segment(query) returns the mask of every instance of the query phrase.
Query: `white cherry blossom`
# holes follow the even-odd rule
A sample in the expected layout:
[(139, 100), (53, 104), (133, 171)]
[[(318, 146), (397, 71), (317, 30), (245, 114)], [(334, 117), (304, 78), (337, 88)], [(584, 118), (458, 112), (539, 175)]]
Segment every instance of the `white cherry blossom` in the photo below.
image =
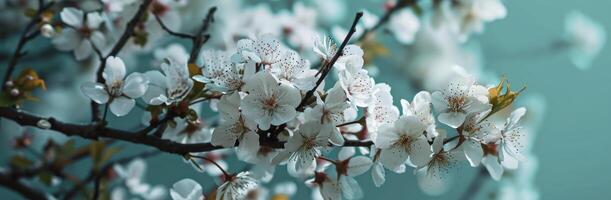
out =
[(93, 45), (100, 49), (104, 48), (106, 44), (106, 39), (103, 33), (99, 30), (100, 26), (104, 21), (105, 16), (97, 12), (93, 12), (85, 13), (84, 11), (71, 7), (63, 9), (60, 13), (60, 17), (63, 23), (64, 23), (68, 26), (63, 29), (61, 33), (54, 38), (52, 42), (59, 50), (65, 51), (69, 51), (73, 50), (75, 56), (77, 60), (84, 60), (94, 53), (94, 49)]
[(435, 109), (439, 112), (438, 119), (441, 122), (453, 128), (459, 127), (464, 121), (468, 114), (482, 112), (491, 108), (491, 106), (488, 102), (488, 91), (485, 87), (478, 85), (471, 79), (466, 79), (462, 80), (456, 80), (449, 83), (447, 88), (442, 91), (436, 91), (432, 93), (432, 103)]
[(279, 125), (291, 121), (297, 114), (296, 108), (299, 104), (301, 100), (301, 95), (297, 89), (287, 85), (278, 83), (278, 81), (268, 72), (263, 71), (254, 75), (250, 81), (245, 85), (244, 90), (248, 93), (241, 102), (241, 106), (243, 114), (256, 122), (260, 129), (265, 130), (269, 129), (271, 125)]
[(311, 167), (315, 165), (317, 157), (321, 155), (321, 150), (328, 145), (329, 133), (323, 130), (320, 123), (315, 121), (310, 121), (303, 124), (294, 132), (292, 137), (285, 143), (285, 150), (273, 159), (273, 163), (279, 163), (287, 159), (288, 159), (288, 171), (298, 172)]
[(269, 34), (265, 34), (260, 36), (256, 40), (248, 39), (243, 39), (238, 41), (237, 46), (238, 52), (232, 56), (232, 60), (236, 62), (243, 63), (248, 62), (252, 64), (263, 65), (262, 67), (271, 65), (280, 61), (284, 53), (282, 52), (284, 51), (279, 40), (275, 37)]
[(221, 123), (214, 131), (211, 142), (213, 145), (227, 147), (234, 147), (237, 141), (239, 141), (239, 145), (237, 151), (240, 152), (256, 151), (259, 147), (259, 136), (256, 132), (256, 125), (253, 120), (244, 116), (240, 111), (240, 96), (237, 92), (231, 94), (222, 96), (218, 106), (222, 119)]
[(88, 97), (99, 104), (104, 104), (109, 103), (110, 111), (117, 116), (123, 116), (128, 114), (135, 105), (135, 99), (143, 96), (147, 90), (149, 81), (143, 74), (135, 72), (125, 78), (126, 72), (125, 65), (119, 57), (109, 57), (106, 61), (106, 67), (103, 72), (103, 77), (105, 81), (105, 84), (89, 82), (85, 83), (81, 86), (81, 91)]
[(375, 91), (374, 95), (375, 99), (374, 103), (371, 106), (367, 107), (367, 111), (366, 120), (368, 132), (372, 140), (375, 140), (379, 127), (386, 124), (391, 124), (398, 119), (400, 115), (399, 111), (397, 107), (393, 105), (393, 97), (390, 92), (391, 89), (389, 85), (381, 83), (375, 84)]
[(245, 199), (250, 191), (257, 189), (258, 185), (258, 181), (256, 179), (252, 178), (250, 172), (241, 172), (236, 175), (229, 177), (227, 181), (217, 188), (216, 196), (216, 200), (238, 200)]
[(337, 145), (341, 145), (344, 143), (344, 139), (339, 130), (336, 126), (340, 124), (345, 122), (344, 111), (350, 107), (350, 105), (347, 101), (347, 97), (343, 89), (337, 84), (329, 90), (326, 96), (324, 102), (318, 98), (316, 106), (307, 108), (305, 111), (305, 115), (306, 121), (317, 121), (322, 124), (323, 128), (328, 130), (331, 134), (330, 136), (330, 140), (333, 144)]
[(375, 83), (373, 79), (368, 74), (367, 70), (361, 69), (353, 73), (348, 70), (344, 70), (339, 73), (339, 82), (344, 90), (346, 91), (347, 98), (349, 99), (351, 103), (359, 107), (366, 107), (372, 104), (375, 100), (374, 93), (374, 87)]
[(572, 11), (565, 17), (565, 41), (569, 48), (569, 56), (574, 65), (583, 70), (589, 68), (595, 57), (600, 53), (606, 42), (606, 33), (604, 27), (599, 23), (593, 20), (579, 11)]
[(148, 104), (155, 105), (160, 105), (162, 104), (169, 105), (177, 103), (183, 100), (193, 87), (193, 81), (189, 76), (188, 65), (170, 57), (161, 64), (162, 73), (155, 70), (146, 72), (145, 75), (150, 81), (149, 89), (146, 93), (143, 98)]
[(439, 135), (436, 129), (436, 122), (434, 117), (432, 113), (431, 102), (431, 96), (429, 92), (425, 91), (421, 91), (415, 95), (413, 100), (410, 104), (407, 100), (401, 99), (402, 113), (405, 116), (413, 116), (417, 118), (426, 128), (427, 136), (430, 139)]
[(431, 149), (424, 132), (426, 127), (414, 116), (403, 116), (391, 125), (382, 125), (379, 129), (378, 137), (373, 141), (377, 147), (381, 149), (380, 162), (387, 168), (396, 172), (400, 170), (409, 157), (409, 161), (416, 166), (421, 166), (427, 163), (430, 159)]
[(310, 69), (309, 62), (301, 57), (297, 52), (290, 50), (286, 51), (281, 60), (276, 63), (272, 64), (270, 68), (270, 72), (278, 79), (282, 82), (295, 87), (303, 91), (311, 90), (315, 85), (316, 81), (318, 77), (314, 76), (317, 74), (317, 70)]
[(179, 181), (173, 184), (173, 186), (170, 190), (170, 195), (173, 200), (203, 200), (204, 198), (202, 186), (194, 180), (186, 178)]
[(196, 75), (192, 78), (199, 82), (206, 83), (206, 87), (214, 91), (229, 92), (239, 90), (244, 85), (245, 79), (251, 75), (255, 71), (244, 71), (244, 65), (232, 63), (226, 52), (213, 50), (207, 50), (202, 53), (203, 61), (202, 75)]
[(420, 28), (420, 21), (411, 9), (407, 8), (408, 9), (403, 9), (399, 11), (395, 14), (391, 16), (388, 27), (390, 31), (399, 42), (403, 44), (410, 44), (414, 41), (416, 34)]
[(160, 185), (153, 186), (148, 183), (144, 182), (144, 176), (147, 167), (146, 162), (142, 159), (134, 159), (125, 166), (118, 165), (114, 165), (113, 168), (120, 178), (125, 181), (125, 184), (131, 193), (142, 197), (146, 199), (162, 199), (166, 195), (167, 189)]

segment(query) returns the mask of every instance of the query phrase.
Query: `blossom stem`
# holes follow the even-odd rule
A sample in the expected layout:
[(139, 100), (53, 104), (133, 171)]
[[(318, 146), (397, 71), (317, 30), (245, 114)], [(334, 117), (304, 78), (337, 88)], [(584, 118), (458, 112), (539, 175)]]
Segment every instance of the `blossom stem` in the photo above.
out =
[(364, 122), (366, 118), (365, 117), (364, 115), (363, 117), (362, 117), (357, 120), (353, 121), (340, 124), (335, 127), (340, 127), (349, 125), (354, 124), (360, 124)]
[(215, 161), (206, 157), (202, 156), (193, 155), (189, 155), (190, 157), (197, 158), (207, 161), (215, 165), (224, 175), (224, 176), (229, 177), (231, 176), (228, 172)]
[[(136, 13), (128, 23), (125, 30), (117, 42), (113, 47), (108, 55), (104, 56), (99, 65), (96, 75), (96, 82), (101, 83), (105, 83), (103, 76), (103, 72), (106, 66), (106, 61), (109, 57), (118, 55), (120, 51), (121, 51), (128, 41), (134, 34), (135, 28), (139, 24), (143, 17), (147, 12), (149, 6), (152, 2), (152, 0), (144, 0)], [(92, 100), (90, 104), (92, 117), (92, 121), (99, 121), (99, 111), (98, 104)]]

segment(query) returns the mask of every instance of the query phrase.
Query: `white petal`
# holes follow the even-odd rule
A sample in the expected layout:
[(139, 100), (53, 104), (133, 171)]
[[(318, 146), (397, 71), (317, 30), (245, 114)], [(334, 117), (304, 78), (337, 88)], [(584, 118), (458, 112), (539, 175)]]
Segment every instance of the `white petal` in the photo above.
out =
[(214, 129), (211, 140), (211, 143), (216, 146), (221, 146), (227, 148), (232, 147), (235, 145), (237, 138), (236, 134), (232, 133), (234, 124), (221, 124), (220, 126)]
[(493, 179), (499, 181), (503, 173), (504, 170), (498, 160), (498, 157), (489, 155), (488, 155), (484, 157), (481, 162), (486, 168)]
[(74, 48), (74, 53), (76, 60), (83, 60), (89, 57), (93, 51), (93, 49), (90, 41), (88, 40), (82, 40), (78, 46), (77, 45), (75, 50)]
[(148, 88), (148, 80), (143, 74), (135, 72), (135, 73), (130, 74), (126, 79), (123, 88), (122, 92), (129, 97), (133, 99), (139, 98), (140, 97), (144, 95)]
[(65, 8), (61, 11), (60, 16), (63, 22), (71, 26), (76, 28), (80, 28), (81, 27), (83, 22), (82, 22), (84, 15), (83, 11), (73, 7), (69, 7)]
[(410, 153), (409, 151), (410, 156), (409, 158), (411, 163), (412, 163), (417, 166), (422, 166), (429, 162), (431, 153), (431, 149), (429, 144), (425, 137), (420, 137), (420, 138), (413, 141), (410, 145)]
[(464, 121), (466, 117), (466, 114), (459, 112), (450, 112), (446, 113), (443, 113), (439, 114), (438, 119), (441, 122), (453, 128), (456, 128), (460, 126)]
[(99, 83), (87, 82), (81, 86), (81, 90), (86, 96), (94, 101), (99, 104), (103, 104), (107, 103), (109, 99), (109, 95), (105, 89), (105, 86)]
[(378, 163), (375, 163), (372, 169), (372, 178), (374, 183), (376, 187), (380, 187), (385, 181), (385, 170), (382, 164)]
[(127, 115), (135, 105), (135, 100), (124, 97), (120, 97), (113, 99), (109, 107), (111, 112), (117, 116), (119, 117)]
[(201, 185), (195, 181), (191, 179), (183, 179), (173, 184), (173, 188), (170, 190), (170, 194), (173, 200), (202, 200), (203, 196), (202, 191), (203, 191)]
[(462, 146), (464, 146), (463, 149), (466, 157), (472, 167), (475, 167), (479, 165), (484, 155), (484, 153), (480, 143), (476, 141), (469, 139), (468, 140), (464, 142)]
[(253, 132), (249, 132), (251, 133), (246, 133), (242, 139), (240, 141), (237, 151), (238, 158), (242, 160), (252, 160), (246, 155), (253, 155), (252, 151), (253, 152), (257, 152), (258, 151), (260, 147), (259, 142), (259, 135)]
[(349, 176), (341, 176), (340, 179), (340, 185), (342, 192), (343, 197), (347, 199), (359, 199), (363, 198), (363, 192), (360, 186), (357, 181), (353, 178)]
[(348, 164), (348, 168), (347, 173), (350, 176), (357, 176), (362, 174), (368, 171), (372, 164), (372, 162), (370, 158), (363, 156), (358, 156), (351, 159), (350, 160)]
[(407, 152), (406, 152), (404, 148), (396, 147), (392, 148), (384, 149), (383, 148), (380, 156), (380, 162), (387, 168), (396, 172), (398, 172), (404, 164), (408, 158), (409, 156)]
[(338, 154), (338, 159), (341, 160), (346, 160), (354, 156), (355, 152), (355, 148), (353, 147), (342, 147)]
[(117, 81), (123, 80), (126, 74), (126, 70), (125, 65), (121, 58), (112, 56), (106, 59), (106, 67), (103, 73), (103, 77), (107, 83), (111, 83)]

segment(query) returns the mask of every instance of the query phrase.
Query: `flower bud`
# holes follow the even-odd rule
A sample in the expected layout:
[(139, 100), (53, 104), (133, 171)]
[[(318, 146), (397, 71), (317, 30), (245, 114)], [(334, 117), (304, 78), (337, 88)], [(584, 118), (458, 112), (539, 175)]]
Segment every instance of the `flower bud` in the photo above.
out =
[(44, 24), (40, 29), (41, 35), (42, 35), (47, 38), (51, 38), (55, 36), (55, 30), (52, 25), (48, 24)]
[(20, 93), (19, 89), (15, 88), (11, 90), (10, 93), (11, 95), (15, 97), (20, 95)]

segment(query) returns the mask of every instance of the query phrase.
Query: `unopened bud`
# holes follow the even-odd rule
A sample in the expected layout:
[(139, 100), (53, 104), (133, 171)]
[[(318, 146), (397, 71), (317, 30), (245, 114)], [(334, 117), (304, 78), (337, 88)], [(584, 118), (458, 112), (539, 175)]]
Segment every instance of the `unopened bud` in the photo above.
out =
[(4, 84), (8, 87), (13, 87), (14, 85), (13, 81), (8, 81)]
[(55, 30), (52, 25), (48, 24), (44, 24), (40, 29), (41, 35), (42, 35), (47, 38), (51, 38), (55, 36)]
[(10, 93), (12, 96), (16, 96), (15, 97), (20, 95), (20, 91), (16, 88), (15, 88), (11, 90)]
[(51, 127), (51, 123), (48, 121), (44, 119), (42, 119), (37, 122), (37, 126), (42, 129), (50, 129)]

